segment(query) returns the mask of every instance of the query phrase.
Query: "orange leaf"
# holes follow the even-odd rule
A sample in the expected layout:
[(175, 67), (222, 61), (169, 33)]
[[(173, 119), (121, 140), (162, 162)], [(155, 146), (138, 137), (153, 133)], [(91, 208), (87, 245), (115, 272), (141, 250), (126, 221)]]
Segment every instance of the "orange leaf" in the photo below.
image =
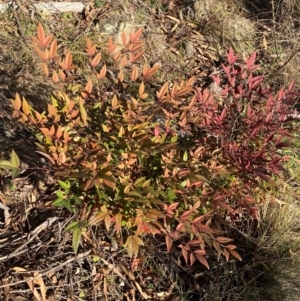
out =
[(100, 51), (91, 61), (91, 66), (93, 67), (97, 66), (100, 62), (102, 55)]
[(22, 111), (27, 115), (29, 115), (31, 111), (31, 107), (30, 106), (26, 100), (27, 99), (23, 98), (22, 107)]
[(185, 86), (188, 87), (192, 86), (195, 80), (195, 76), (191, 77), (186, 83)]
[(49, 72), (48, 68), (46, 64), (44, 64), (42, 68), (43, 73), (48, 77), (49, 76)]
[(85, 87), (85, 93), (86, 91), (89, 95), (92, 91), (93, 85), (92, 82), (92, 81), (93, 80), (89, 79)]
[(56, 83), (59, 81), (59, 78), (57, 73), (54, 69), (52, 76), (52, 80), (55, 84)]
[(137, 54), (138, 55), (133, 56), (131, 52), (130, 54), (130, 62), (132, 63), (136, 62), (141, 58), (144, 53), (144, 51), (142, 51)]
[(168, 90), (168, 85), (170, 85), (166, 82), (161, 88), (159, 92), (155, 92), (157, 93), (157, 97), (160, 98), (162, 98), (166, 94)]
[(65, 58), (65, 62), (67, 66), (71, 66), (72, 64), (72, 53), (69, 51), (66, 56)]
[(39, 21), (37, 34), (38, 38), (41, 42), (44, 41), (45, 37), (45, 33), (42, 25)]
[(121, 56), (121, 52), (118, 52), (117, 54), (113, 56), (113, 59), (117, 62), (118, 62)]
[(178, 97), (187, 95), (192, 89), (193, 88), (188, 87), (184, 87), (177, 91), (175, 95)]
[(160, 67), (158, 64), (157, 66), (153, 66), (153, 67), (147, 70), (148, 71), (144, 73), (143, 71), (143, 76), (145, 77), (149, 77), (153, 75)]
[(62, 71), (64, 70), (59, 69), (59, 76), (62, 81), (64, 81), (66, 78), (66, 74)]
[(42, 47), (47, 47), (50, 43), (53, 37), (53, 34), (50, 35), (46, 37), (45, 34), (43, 27), (41, 23), (39, 23), (38, 26), (38, 30), (37, 35), (40, 43), (38, 44)]
[(128, 62), (127, 63), (127, 59), (125, 55), (124, 55), (121, 61), (121, 66), (124, 67), (126, 66)]
[(87, 53), (89, 56), (93, 56), (96, 50), (96, 45), (92, 46), (91, 43), (90, 39), (88, 37), (86, 40), (87, 50), (86, 48)]
[(131, 53), (138, 52), (140, 49), (141, 51), (144, 45), (141, 43), (138, 44), (133, 44), (129, 45), (128, 49)]
[(118, 78), (122, 84), (123, 80), (124, 82), (124, 75), (121, 69), (118, 76)]
[(57, 55), (57, 41), (55, 38), (51, 44), (49, 52), (49, 58), (52, 59), (56, 57)]
[(53, 105), (49, 104), (48, 105), (48, 111), (49, 115), (47, 116), (51, 117), (55, 116), (57, 112), (57, 111), (56, 107), (55, 109)]
[(66, 71), (67, 71), (71, 70), (75, 68), (76, 67), (72, 65), (72, 53), (69, 51), (68, 51), (65, 57), (65, 58), (61, 64), (60, 62), (60, 66)]
[(135, 33), (130, 33), (130, 42), (136, 42), (140, 37), (143, 31), (143, 28), (138, 29)]
[(19, 111), (20, 111), (21, 107), (22, 104), (21, 99), (18, 93), (16, 93), (15, 100), (11, 100), (12, 105), (14, 109), (14, 110)]
[(49, 130), (49, 135), (52, 137), (53, 136), (55, 132), (55, 128), (54, 125), (52, 125), (50, 131)]
[(115, 110), (117, 109), (118, 104), (118, 100), (116, 94), (115, 94), (112, 100), (112, 109)]
[(111, 54), (115, 51), (116, 45), (113, 41), (111, 37), (109, 37), (108, 42), (108, 50), (110, 54)]
[(47, 60), (47, 56), (45, 52), (40, 49), (35, 45), (34, 44), (34, 48), (36, 52), (41, 59), (45, 61)]
[(107, 65), (104, 65), (101, 70), (99, 74), (97, 74), (97, 79), (99, 80), (104, 78), (106, 74), (107, 69), (106, 66)]
[(138, 77), (138, 70), (136, 66), (134, 66), (131, 74), (131, 79), (132, 81), (136, 81)]
[(59, 139), (62, 135), (62, 127), (60, 126), (59, 125), (56, 133), (56, 137)]

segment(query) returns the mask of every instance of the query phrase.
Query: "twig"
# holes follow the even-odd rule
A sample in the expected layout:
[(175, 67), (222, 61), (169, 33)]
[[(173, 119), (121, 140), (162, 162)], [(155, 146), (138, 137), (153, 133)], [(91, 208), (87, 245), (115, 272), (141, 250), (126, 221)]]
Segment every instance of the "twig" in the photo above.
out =
[(50, 272), (52, 272), (63, 267), (64, 266), (74, 261), (77, 261), (82, 258), (87, 256), (91, 251), (90, 249), (89, 251), (79, 254), (76, 256), (62, 263), (55, 267), (50, 268), (42, 273), (41, 273), (36, 276), (27, 278), (13, 283), (0, 285), (0, 289), (8, 286), (12, 286), (28, 282), (29, 281), (33, 281), (41, 277), (45, 276)]
[(58, 218), (59, 217), (50, 217), (52, 218), (48, 218), (47, 220), (37, 227), (29, 234), (30, 238), (23, 244), (17, 248), (11, 253), (7, 255), (0, 257), (0, 262), (2, 262), (10, 259), (20, 254), (24, 253), (24, 250), (21, 250), (26, 246), (37, 237), (40, 232), (46, 229), (52, 225)]
[(17, 25), (17, 29), (26, 46), (30, 47), (29, 46), (27, 43), (25, 36), (21, 27), (21, 26), (16, 10), (17, 5), (19, 8), (20, 6), (18, 2), (17, 4), (17, 0), (14, 0), (10, 3), (12, 3), (13, 11), (13, 15), (15, 19)]

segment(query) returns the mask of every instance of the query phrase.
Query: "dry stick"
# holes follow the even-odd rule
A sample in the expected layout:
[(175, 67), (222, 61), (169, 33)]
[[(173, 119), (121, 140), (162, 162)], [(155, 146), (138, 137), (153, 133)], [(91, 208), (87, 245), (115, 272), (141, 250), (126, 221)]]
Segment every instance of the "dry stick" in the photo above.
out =
[(29, 47), (22, 29), (21, 26), (16, 10), (16, 4), (17, 6), (17, 3), (20, 8), (20, 4), (16, 1), (12, 1), (13, 10), (13, 14), (17, 25), (17, 29), (26, 46)]
[[(282, 70), (295, 56), (296, 55), (300, 52), (300, 48), (299, 48), (297, 49), (296, 49), (284, 63), (284, 64), (278, 67), (275, 71), (276, 72), (278, 72)], [(273, 72), (272, 75), (274, 74)]]
[(52, 218), (48, 218), (47, 220), (37, 227), (29, 234), (30, 238), (23, 244), (17, 248), (11, 253), (7, 255), (0, 257), (0, 262), (8, 260), (24, 252), (23, 248), (26, 246), (37, 237), (40, 232), (46, 229), (52, 225), (58, 218), (56, 217), (50, 217)]
[[(47, 275), (50, 272), (52, 272), (63, 267), (64, 266), (74, 261), (76, 261), (82, 258), (88, 256), (91, 251), (90, 249), (89, 251), (79, 254), (76, 256), (72, 258), (71, 258), (55, 267), (51, 268), (50, 268), (44, 272), (39, 274), (36, 276), (27, 278), (23, 280), (18, 281), (13, 283), (8, 284), (0, 285), (0, 289), (8, 286), (12, 286), (24, 283), (29, 281), (33, 281), (37, 279)], [(29, 272), (31, 272), (30, 270)]]

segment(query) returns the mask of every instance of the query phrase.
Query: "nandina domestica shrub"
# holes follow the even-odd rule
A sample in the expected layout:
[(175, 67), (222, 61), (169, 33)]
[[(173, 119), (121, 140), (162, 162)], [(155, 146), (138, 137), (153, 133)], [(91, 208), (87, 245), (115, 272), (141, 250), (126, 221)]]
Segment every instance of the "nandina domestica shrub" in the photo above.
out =
[(186, 262), (192, 264), (197, 260), (208, 268), (207, 251), (223, 254), (228, 262), (230, 256), (241, 259), (231, 238), (226, 236), (226, 227), (239, 210), (247, 210), (254, 218), (258, 218), (255, 202), (255, 190), (264, 180), (272, 184), (272, 177), (283, 171), (280, 150), (288, 145), (288, 140), (293, 135), (292, 105), (295, 100), (294, 83), (285, 92), (282, 88), (277, 95), (263, 88), (263, 76), (254, 74), (260, 66), (255, 65), (255, 52), (243, 65), (230, 49), (226, 63), (213, 79), (222, 89), (222, 95), (216, 97), (209, 92), (194, 86), (194, 77), (179, 83), (166, 83), (154, 95), (150, 86), (158, 67), (143, 65), (144, 44), (141, 39), (142, 29), (128, 35), (122, 33), (122, 45), (117, 45), (110, 37), (105, 52), (110, 59), (102, 63), (102, 54), (90, 40), (86, 41), (86, 64), (84, 72), (80, 71), (73, 62), (72, 53), (65, 49), (63, 53), (58, 52), (57, 40), (52, 35), (46, 36), (43, 27), (39, 24), (37, 34), (33, 39), (33, 46), (40, 59), (43, 73), (57, 85), (46, 112), (38, 112), (31, 107), (26, 100), (18, 95), (12, 101), (14, 111), (13, 116), (30, 127), (35, 132), (40, 153), (51, 162), (59, 184), (54, 205), (64, 207), (77, 216), (77, 220), (66, 227), (73, 232), (73, 248), (77, 252), (83, 228), (101, 223), (108, 229), (114, 227), (118, 232), (125, 228), (130, 230), (124, 242), (130, 256), (137, 255), (145, 234), (163, 234), (166, 238), (166, 247), (169, 252), (174, 242), (179, 247)]

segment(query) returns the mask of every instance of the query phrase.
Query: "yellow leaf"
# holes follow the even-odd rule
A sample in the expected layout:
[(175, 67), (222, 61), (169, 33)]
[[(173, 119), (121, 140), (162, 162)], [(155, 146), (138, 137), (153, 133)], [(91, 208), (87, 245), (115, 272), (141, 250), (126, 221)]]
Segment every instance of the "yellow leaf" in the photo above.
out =
[(97, 225), (103, 221), (108, 213), (106, 212), (102, 212), (98, 214), (94, 217), (90, 219), (89, 224), (90, 225)]
[(26, 100), (27, 99), (23, 98), (22, 107), (23, 112), (27, 115), (29, 115), (31, 111), (31, 107), (30, 106)]
[(139, 96), (141, 97), (144, 93), (145, 86), (143, 81), (140, 85), (139, 90)]
[(83, 122), (84, 126), (85, 126), (89, 125), (87, 123), (87, 113), (83, 105), (81, 103), (80, 106), (80, 110), (81, 118)]
[(109, 132), (109, 128), (104, 124), (102, 124), (102, 128), (104, 132)]

